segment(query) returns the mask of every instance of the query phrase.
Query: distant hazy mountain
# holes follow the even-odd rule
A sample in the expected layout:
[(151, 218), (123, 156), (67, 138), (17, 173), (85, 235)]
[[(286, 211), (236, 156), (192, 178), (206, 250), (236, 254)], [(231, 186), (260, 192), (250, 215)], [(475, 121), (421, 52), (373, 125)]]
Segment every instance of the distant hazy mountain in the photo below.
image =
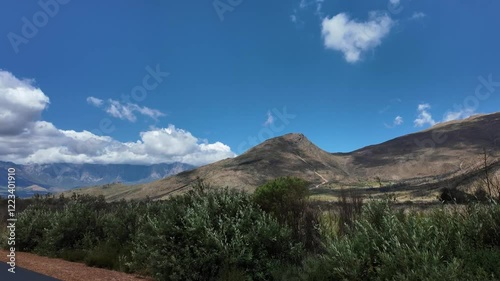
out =
[[(174, 194), (186, 191), (195, 180), (199, 177), (216, 186), (227, 187), (251, 191), (268, 180), (282, 176), (296, 176), (307, 180), (315, 187), (335, 184), (339, 186), (356, 182), (371, 181), (376, 177), (384, 181), (396, 182), (409, 181), (441, 181), (458, 175), (470, 173), (482, 165), (481, 159), (483, 151), (487, 151), (490, 162), (500, 163), (498, 155), (500, 151), (500, 113), (477, 115), (464, 120), (442, 123), (420, 132), (399, 137), (383, 143), (370, 146), (348, 153), (329, 153), (317, 147), (301, 134), (289, 134), (267, 140), (237, 157), (223, 160), (150, 183), (129, 186), (119, 185), (81, 189), (81, 193), (102, 194), (112, 200), (124, 198), (145, 198), (146, 196), (163, 199)], [(348, 140), (350, 136), (334, 136), (337, 138), (341, 137)]]
[(20, 165), (8, 162), (0, 162), (0, 194), (5, 194), (7, 182), (7, 172), (8, 168), (16, 168), (16, 185), (19, 196), (28, 196), (35, 192), (39, 193), (56, 192), (84, 186), (88, 186), (99, 185), (116, 182), (120, 182), (126, 184), (134, 184), (145, 183), (161, 179), (194, 168), (194, 166), (181, 163), (147, 165), (111, 164), (104, 165), (98, 164), (69, 164), (65, 163), (51, 164), (36, 164)]

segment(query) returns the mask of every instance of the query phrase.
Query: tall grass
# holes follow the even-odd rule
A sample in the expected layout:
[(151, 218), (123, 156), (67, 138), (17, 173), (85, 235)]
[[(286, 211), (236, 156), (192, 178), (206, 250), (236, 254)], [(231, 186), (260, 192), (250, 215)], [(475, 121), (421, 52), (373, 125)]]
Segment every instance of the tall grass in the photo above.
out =
[(388, 201), (367, 203), (359, 218), (345, 235), (329, 235), (324, 237), (326, 253), (306, 258), (301, 269), (296, 271), (294, 277), (298, 280), (460, 280), (500, 280), (499, 244), (500, 240), (500, 207), (496, 205), (471, 205), (464, 209), (439, 209), (429, 214), (415, 213), (406, 213), (392, 209)]

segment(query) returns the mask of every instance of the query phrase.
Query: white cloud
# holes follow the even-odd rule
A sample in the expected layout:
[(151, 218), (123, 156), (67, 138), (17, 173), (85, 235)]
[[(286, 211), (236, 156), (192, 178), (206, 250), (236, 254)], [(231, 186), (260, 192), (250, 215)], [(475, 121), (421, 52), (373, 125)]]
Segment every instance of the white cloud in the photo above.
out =
[(428, 104), (419, 104), (417, 110), (419, 113), (418, 117), (414, 120), (414, 123), (415, 127), (421, 127), (427, 124), (431, 126), (435, 126), (436, 122), (432, 117), (432, 115), (427, 111), (432, 107)]
[(428, 109), (429, 109), (432, 107), (428, 104), (419, 104), (417, 108), (418, 111), (422, 111)]
[(322, 16), (322, 8), (324, 0), (317, 0), (315, 1), (316, 5), (316, 15), (321, 16)]
[(305, 1), (307, 0), (301, 0), (299, 4), (299, 8), (303, 9), (307, 7), (309, 4)]
[(419, 104), (417, 110), (419, 113), (418, 117), (414, 121), (415, 127), (421, 127), (427, 124), (433, 126), (439, 123), (451, 121), (464, 119), (476, 114), (475, 110), (471, 108), (458, 107), (454, 110), (447, 111), (443, 116), (442, 121), (435, 121), (429, 111), (432, 107), (428, 104)]
[(272, 115), (270, 111), (268, 111), (267, 114), (267, 118), (263, 125), (266, 126), (268, 126), (274, 123), (274, 116)]
[[(170, 125), (166, 128), (151, 128), (147, 131), (141, 132), (139, 138), (134, 142), (120, 142), (109, 136), (100, 136), (88, 131), (61, 130), (55, 127), (52, 123), (40, 120), (40, 115), (49, 102), (49, 98), (39, 89), (32, 86), (32, 81), (18, 79), (8, 72), (0, 72), (0, 111), (6, 116), (0, 119), (0, 160), (23, 164), (28, 163), (56, 163), (60, 162), (75, 163), (94, 163), (105, 164), (116, 163), (147, 164), (181, 162), (196, 165), (206, 164), (226, 158), (235, 156), (230, 147), (220, 142), (209, 143), (196, 138), (189, 132)], [(156, 116), (149, 108), (136, 107), (132, 105), (131, 110), (142, 114)], [(123, 113), (123, 108), (116, 108), (117, 112)]]
[(403, 124), (404, 121), (402, 117), (401, 116), (397, 116), (394, 120), (394, 125), (399, 125)]
[(399, 5), (400, 4), (400, 0), (389, 0), (390, 4), (395, 5)]
[(87, 98), (86, 101), (90, 104), (94, 106), (98, 107), (102, 106), (103, 102), (103, 100), (102, 100), (91, 96)]
[[(108, 114), (116, 118), (127, 120), (134, 123), (137, 119), (136, 113), (138, 113), (149, 117), (155, 120), (162, 116), (165, 116), (165, 114), (156, 109), (152, 109), (147, 107), (142, 107), (136, 104), (130, 103), (123, 104), (116, 100), (110, 99), (106, 100), (106, 105), (104, 109)], [(104, 103), (104, 101), (100, 99), (93, 97), (88, 97), (87, 100), (88, 103), (97, 107), (101, 107)]]
[(475, 112), (473, 109), (469, 108), (460, 108), (456, 110), (458, 111), (449, 111), (445, 114), (443, 118), (443, 122), (445, 122), (455, 120), (459, 120), (467, 118), (475, 114)]
[(384, 123), (385, 127), (391, 129), (395, 127), (403, 124), (404, 122), (403, 117), (399, 116), (396, 116), (391, 125), (389, 125), (386, 123)]
[(124, 106), (120, 103), (118, 101), (112, 100), (108, 100), (109, 104), (106, 109), (105, 111), (110, 115), (116, 118), (129, 120), (129, 121), (134, 122), (136, 121), (136, 117), (133, 113), (130, 107), (126, 106)]
[(52, 163), (65, 162), (72, 163), (125, 164), (147, 164), (181, 162), (196, 165), (202, 165), (235, 156), (230, 147), (220, 142), (210, 143), (204, 143), (190, 133), (171, 125), (167, 127), (150, 131), (141, 132), (139, 140), (132, 142), (120, 142), (108, 136), (99, 136), (87, 131), (78, 132), (70, 130), (61, 130), (56, 128), (50, 123), (43, 121), (37, 121), (29, 133), (16, 136), (0, 136), (0, 159), (17, 163)]
[(305, 0), (301, 0), (298, 5), (298, 8), (295, 8), (292, 15), (291, 14), (290, 18), (293, 23), (299, 24), (303, 23), (299, 18), (299, 12), (303, 11), (308, 9), (309, 7), (314, 6), (315, 8), (314, 14), (319, 17), (321, 18), (323, 17), (322, 10), (324, 0), (311, 0), (309, 1)]
[(370, 12), (368, 21), (364, 22), (360, 22), (349, 18), (348, 14), (341, 13), (329, 19), (328, 17), (324, 18), (322, 24), (322, 35), (324, 39), (324, 44), (327, 49), (337, 50), (342, 52), (347, 62), (352, 63), (358, 62), (361, 58), (362, 54), (380, 45), (383, 38), (387, 36), (395, 23), (387, 14), (376, 12)]
[(410, 20), (414, 20), (423, 18), (427, 15), (425, 13), (421, 12), (414, 12), (412, 16), (411, 15)]
[(32, 122), (40, 118), (42, 111), (48, 107), (49, 103), (49, 99), (40, 89), (35, 87), (33, 80), (21, 79), (16, 78), (9, 72), (0, 69), (0, 135), (12, 135), (20, 133)]

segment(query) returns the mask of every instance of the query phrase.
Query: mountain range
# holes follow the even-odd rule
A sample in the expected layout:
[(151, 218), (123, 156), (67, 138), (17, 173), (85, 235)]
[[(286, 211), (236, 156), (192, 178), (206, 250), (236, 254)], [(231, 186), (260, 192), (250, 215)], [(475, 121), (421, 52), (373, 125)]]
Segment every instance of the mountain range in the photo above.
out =
[[(147, 165), (111, 164), (70, 164), (66, 163), (44, 164), (35, 164), (19, 165), (12, 162), (0, 162), (0, 183), (7, 183), (7, 170), (14, 167), (16, 171), (16, 187), (17, 195), (21, 197), (31, 196), (34, 193), (51, 193), (63, 191), (77, 187), (107, 184), (121, 182), (125, 184), (136, 184), (149, 182), (157, 180), (194, 168), (194, 166), (181, 163)], [(0, 194), (6, 194), (6, 186), (0, 187)]]
[(403, 136), (378, 144), (369, 146), (347, 153), (329, 153), (319, 148), (307, 139), (303, 134), (297, 133), (288, 134), (267, 140), (236, 157), (226, 159), (172, 176), (148, 183), (133, 185), (115, 184), (104, 187), (98, 186), (76, 190), (81, 193), (102, 194), (111, 200), (126, 198), (143, 198), (147, 196), (158, 199), (162, 199), (188, 190), (197, 179), (201, 178), (215, 186), (227, 187), (250, 191), (269, 180), (282, 176), (293, 176), (300, 177), (310, 182), (312, 189), (329, 191), (341, 187), (355, 187), (372, 188), (376, 186), (398, 186), (409, 185), (415, 187), (415, 193), (422, 192), (417, 188), (422, 184), (446, 182), (460, 185), (467, 174), (478, 176), (477, 170), (482, 168), (484, 157), (498, 175), (500, 165), (498, 154), (500, 150), (500, 113), (473, 116), (463, 120), (453, 121), (438, 124), (426, 130)]

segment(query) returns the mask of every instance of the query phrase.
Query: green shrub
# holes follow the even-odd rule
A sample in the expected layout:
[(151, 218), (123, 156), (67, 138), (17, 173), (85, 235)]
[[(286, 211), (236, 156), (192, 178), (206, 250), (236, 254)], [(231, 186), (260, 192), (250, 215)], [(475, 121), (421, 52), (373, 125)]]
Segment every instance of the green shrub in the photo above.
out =
[(299, 216), (303, 211), (304, 206), (309, 193), (309, 191), (307, 187), (308, 183), (302, 179), (289, 177), (282, 177), (271, 181), (257, 188), (253, 195), (254, 201), (264, 210), (273, 214), (281, 221), (288, 221)]
[(216, 280), (227, 268), (232, 270), (228, 274), (244, 273), (253, 280), (269, 280), (271, 269), (282, 263), (296, 263), (300, 261), (301, 253), (301, 244), (291, 242), (291, 231), (258, 208), (247, 194), (226, 189), (222, 190), (204, 190), (198, 189), (172, 199), (166, 204), (149, 204), (148, 209), (141, 220), (134, 245), (132, 268), (137, 271), (142, 270), (160, 280)]
[[(465, 266), (464, 271), (479, 274), (483, 274), (490, 277), (493, 276), (498, 280), (500, 280), (500, 249), (478, 249), (471, 252), (464, 256), (465, 263), (464, 264)], [(487, 278), (483, 279), (487, 281)]]
[(392, 209), (388, 202), (372, 202), (364, 207), (361, 217), (356, 221), (351, 231), (343, 236), (325, 236), (326, 253), (307, 258), (300, 270), (296, 270), (294, 278), (298, 280), (459, 280), (496, 280), (500, 278), (498, 274), (500, 248), (495, 246), (500, 221), (496, 220), (500, 207), (492, 205), (484, 206), (472, 205), (466, 210), (457, 209), (453, 210), (441, 209), (428, 214), (410, 213), (406, 214)]
[(108, 243), (101, 243), (96, 247), (88, 252), (85, 256), (84, 262), (89, 266), (112, 269), (119, 269), (119, 250), (118, 245), (111, 245)]
[(60, 251), (59, 249), (57, 256), (65, 260), (73, 262), (80, 262), (84, 261), (87, 255), (87, 252), (83, 250), (79, 249), (61, 249)]
[(6, 227), (6, 225), (0, 225), (0, 247), (5, 250), (9, 248), (11, 247), (8, 244), (8, 231)]
[(439, 200), (444, 203), (452, 203), (463, 204), (468, 203), (474, 200), (475, 198), (469, 194), (456, 188), (443, 188), (439, 197)]
[(465, 218), (463, 224), (465, 228), (464, 233), (467, 240), (467, 243), (474, 247), (479, 248), (483, 247), (500, 249), (500, 205), (495, 204), (472, 204), (467, 206), (463, 215)]
[(54, 215), (51, 211), (40, 209), (35, 206), (31, 206), (18, 214), (18, 219), (16, 225), (16, 246), (19, 251), (24, 251), (28, 252), (32, 251), (42, 243), (45, 239), (45, 233), (50, 227), (51, 223), (54, 219)]
[(361, 213), (363, 204), (363, 198), (352, 193), (345, 191), (343, 188), (340, 193), (340, 199), (338, 203), (339, 207), (338, 224), (338, 233), (342, 235), (346, 233), (353, 225)]
[(320, 211), (316, 208), (312, 207), (308, 199), (310, 192), (308, 188), (309, 183), (299, 178), (287, 177), (282, 177), (271, 181), (257, 188), (252, 197), (254, 201), (266, 212), (276, 217), (279, 222), (288, 226), (293, 230), (293, 238), (297, 241), (303, 243), (308, 250), (313, 251), (319, 247), (319, 235), (318, 228), (320, 216)]
[[(19, 212), (16, 228), (18, 250), (59, 257), (72, 261), (84, 261), (88, 265), (145, 274), (160, 280), (276, 280), (297, 281), (346, 280), (500, 280), (500, 206), (495, 203), (444, 206), (429, 212), (406, 212), (392, 208), (389, 201), (374, 201), (367, 204), (350, 204), (349, 196), (345, 196), (345, 210), (340, 212), (318, 212), (310, 207), (304, 181), (291, 178), (282, 178), (260, 187), (255, 195), (224, 189), (212, 189), (200, 180), (194, 190), (166, 201), (126, 201), (106, 203), (102, 197), (76, 196), (69, 198), (39, 197), (32, 199), (25, 210)], [(311, 248), (319, 251), (303, 251), (309, 236), (322, 243)], [(345, 231), (339, 230), (342, 225), (347, 225)]]
[(216, 280), (221, 281), (246, 281), (251, 280), (245, 271), (232, 267), (234, 268), (222, 268), (220, 271), (219, 275)]
[(42, 253), (47, 252), (57, 252), (62, 249), (82, 249), (86, 250), (90, 249), (104, 237), (102, 226), (98, 224), (98, 212), (85, 204), (72, 203), (67, 206), (64, 211), (55, 213), (52, 217), (51, 221), (47, 222), (50, 224), (44, 235), (44, 239), (36, 250)]

